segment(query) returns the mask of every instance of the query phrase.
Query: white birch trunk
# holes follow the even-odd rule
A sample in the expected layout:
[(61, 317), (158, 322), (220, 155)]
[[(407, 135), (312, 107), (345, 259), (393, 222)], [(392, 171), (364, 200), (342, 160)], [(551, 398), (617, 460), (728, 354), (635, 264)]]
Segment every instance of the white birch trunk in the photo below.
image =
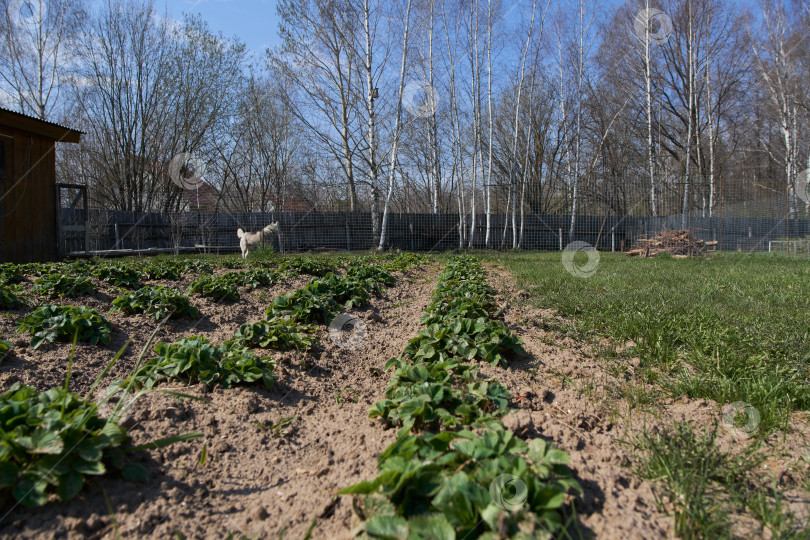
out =
[(403, 38), (403, 47), (399, 87), (396, 108), (394, 135), (392, 146), (390, 167), (387, 192), (385, 201), (379, 240), (378, 251), (383, 251), (387, 237), (387, 223), (390, 204), (393, 192), (393, 188), (396, 169), (398, 148), (401, 128), (402, 102), (405, 83), (406, 63), (407, 57), (410, 13), (411, 9), (411, 0), (407, 1), (406, 14)]
[[(523, 84), (525, 76), (525, 63), (532, 38), (536, 7), (536, 2), (533, 2), (529, 28), (525, 48), (522, 52), (519, 82), (515, 107), (515, 118), (513, 136), (512, 153), (510, 165), (510, 173), (509, 177), (510, 185), (510, 192), (514, 188), (516, 199), (517, 191), (517, 184), (514, 178), (515, 174), (515, 164), (517, 160), (517, 149), (519, 130), (519, 121)], [(513, 248), (517, 248), (518, 239), (516, 217), (515, 213), (516, 209), (516, 205), (513, 201), (512, 221), (513, 235)]]
[(649, 17), (650, 9), (649, 0), (645, 0), (645, 17), (646, 21), (645, 28), (645, 56), (644, 60), (645, 66), (645, 71), (647, 131), (648, 171), (649, 175), (651, 214), (653, 218), (657, 217), (657, 197), (654, 170), (654, 155), (652, 129), (652, 90), (650, 38), (650, 24)]
[(485, 210), (486, 214), (485, 247), (490, 248), (491, 210), (491, 191), (493, 156), (493, 121), (492, 98), (492, 62), (491, 58), (492, 42), (492, 2), (489, 0), (488, 5), (487, 30), (488, 30), (487, 53), (488, 73), (488, 119), (489, 123), (488, 142), (488, 164), (487, 177), (485, 189)]
[(374, 88), (373, 73), (373, 52), (371, 40), (369, 0), (364, 0), (364, 25), (366, 46), (365, 57), (365, 65), (367, 84), (366, 100), (368, 117), (369, 171), (372, 195), (372, 228), (375, 235), (379, 229), (379, 194), (378, 175), (376, 158), (375, 113), (373, 92)]
[(693, 58), (692, 54), (693, 44), (693, 36), (691, 2), (687, 6), (688, 12), (688, 30), (687, 47), (688, 67), (687, 71), (688, 83), (688, 125), (686, 141), (686, 157), (684, 189), (682, 207), (681, 229), (687, 229), (688, 225), (689, 194), (690, 186), (691, 164), (691, 152), (693, 121)]
[(576, 123), (576, 131), (575, 135), (576, 139), (573, 189), (572, 192), (572, 206), (571, 219), (569, 233), (569, 241), (573, 241), (578, 205), (578, 194), (580, 170), (581, 134), (582, 97), (583, 75), (584, 47), (584, 0), (580, 0), (580, 24), (579, 47), (578, 51), (579, 57), (577, 79), (577, 100)]

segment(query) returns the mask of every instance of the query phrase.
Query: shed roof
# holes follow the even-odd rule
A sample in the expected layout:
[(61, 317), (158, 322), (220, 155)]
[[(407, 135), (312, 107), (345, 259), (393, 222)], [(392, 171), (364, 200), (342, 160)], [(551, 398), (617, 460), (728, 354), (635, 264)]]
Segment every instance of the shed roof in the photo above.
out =
[(80, 136), (85, 133), (56, 123), (44, 121), (32, 116), (8, 109), (0, 107), (0, 126), (7, 126), (26, 131), (60, 142), (80, 143)]

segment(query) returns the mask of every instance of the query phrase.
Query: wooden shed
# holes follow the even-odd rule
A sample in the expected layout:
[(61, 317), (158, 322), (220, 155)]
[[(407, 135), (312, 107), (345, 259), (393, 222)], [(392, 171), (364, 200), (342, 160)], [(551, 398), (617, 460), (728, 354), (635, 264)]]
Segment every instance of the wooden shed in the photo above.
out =
[(56, 260), (59, 256), (58, 244), (57, 195), (55, 168), (55, 142), (79, 143), (82, 132), (13, 111), (0, 108), (0, 262), (32, 262)]

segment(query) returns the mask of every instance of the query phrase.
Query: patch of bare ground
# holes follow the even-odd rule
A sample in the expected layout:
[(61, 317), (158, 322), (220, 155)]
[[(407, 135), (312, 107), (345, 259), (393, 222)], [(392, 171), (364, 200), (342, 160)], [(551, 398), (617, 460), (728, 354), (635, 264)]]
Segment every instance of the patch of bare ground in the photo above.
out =
[[(206, 389), (204, 385), (176, 389), (207, 401), (181, 400), (162, 394), (149, 394), (138, 400), (126, 422), (136, 444), (184, 432), (201, 431), (203, 438), (157, 450), (139, 452), (135, 457), (151, 471), (148, 484), (138, 484), (109, 477), (93, 479), (76, 499), (67, 503), (55, 502), (39, 509), (6, 508), (0, 518), (0, 536), (24, 538), (108, 538), (169, 537), (177, 531), (185, 538), (226, 538), (232, 531), (235, 538), (304, 537), (314, 520), (313, 538), (348, 537), (351, 515), (350, 502), (334, 497), (339, 489), (376, 475), (376, 458), (395, 437), (395, 430), (384, 431), (368, 419), (368, 407), (382, 397), (389, 378), (382, 370), (388, 358), (398, 355), (420, 328), (420, 318), (435, 285), (438, 264), (409, 271), (365, 309), (349, 312), (366, 325), (365, 338), (356, 349), (340, 347), (331, 340), (326, 328), (321, 326), (316, 347), (305, 353), (268, 351), (277, 361), (278, 381), (273, 391), (252, 387)], [(231, 337), (240, 324), (263, 318), (264, 309), (276, 295), (301, 287), (310, 278), (302, 277), (274, 287), (253, 291), (240, 289), (242, 300), (222, 305), (192, 296), (192, 302), (202, 313), (201, 320), (180, 319), (163, 328), (157, 338), (167, 340), (201, 333), (217, 344)], [(69, 302), (96, 306), (114, 323), (113, 342), (109, 347), (78, 346), (70, 389), (82, 393), (128, 338), (133, 337), (133, 345), (108, 380), (127, 374), (156, 324), (142, 316), (127, 316), (105, 313), (114, 294), (102, 286), (99, 294)], [(19, 350), (0, 367), (0, 388), (5, 389), (17, 380), (43, 390), (63, 382), (70, 344), (58, 344), (36, 351)], [(3, 318), (2, 327), (7, 336), (13, 322)], [(204, 447), (208, 456), (204, 465), (199, 462)]]
[[(505, 426), (525, 438), (543, 437), (569, 453), (572, 466), (585, 492), (574, 501), (579, 524), (586, 534), (601, 538), (668, 538), (674, 536), (672, 509), (665, 499), (657, 502), (655, 484), (634, 474), (633, 466), (638, 458), (629, 442), (646, 432), (655, 433), (679, 423), (686, 423), (699, 432), (711, 430), (722, 420), (722, 407), (713, 401), (684, 398), (671, 400), (656, 386), (647, 382), (641, 372), (638, 359), (626, 359), (621, 363), (599, 356), (598, 348), (563, 335), (557, 330), (570, 324), (552, 310), (535, 308), (527, 304), (528, 294), (517, 289), (511, 275), (495, 263), (487, 266), (491, 284), (499, 291), (498, 303), (507, 308), (505, 314), (507, 325), (523, 340), (526, 354), (504, 367), (485, 367), (484, 372), (502, 381), (513, 396), (512, 404), (517, 410), (504, 419)], [(810, 460), (810, 434), (806, 413), (794, 414), (787, 431), (771, 434), (764, 442), (768, 457), (753, 476), (767, 486), (775, 483), (795, 517), (806, 526), (810, 512), (810, 495), (801, 488), (807, 477)], [(734, 535), (739, 538), (771, 536), (749, 515), (736, 517)], [(717, 443), (721, 449), (739, 449), (755, 440), (735, 438), (730, 431), (720, 428)]]

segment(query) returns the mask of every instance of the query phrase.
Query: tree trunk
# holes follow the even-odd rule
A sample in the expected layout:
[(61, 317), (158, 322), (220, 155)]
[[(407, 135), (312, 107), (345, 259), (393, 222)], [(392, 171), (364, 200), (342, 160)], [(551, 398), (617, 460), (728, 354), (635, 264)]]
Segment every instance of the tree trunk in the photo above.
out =
[(406, 14), (403, 38), (403, 48), (398, 95), (396, 110), (393, 144), (391, 154), (391, 160), (387, 191), (382, 219), (378, 251), (383, 251), (387, 237), (387, 223), (390, 203), (393, 192), (393, 187), (396, 170), (398, 148), (400, 136), (402, 109), (402, 101), (405, 82), (407, 52), (408, 46), (409, 24), (411, 5), (411, 0), (407, 1)]

